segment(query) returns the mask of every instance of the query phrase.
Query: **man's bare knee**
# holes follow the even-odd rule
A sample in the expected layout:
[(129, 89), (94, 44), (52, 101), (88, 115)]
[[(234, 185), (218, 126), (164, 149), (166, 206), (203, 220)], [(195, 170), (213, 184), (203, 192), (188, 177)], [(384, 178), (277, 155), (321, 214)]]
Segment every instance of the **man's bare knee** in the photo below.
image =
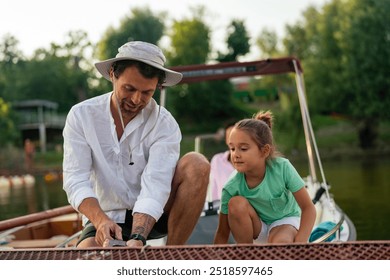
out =
[(210, 169), (210, 165), (209, 162), (205, 156), (199, 153), (195, 152), (190, 152), (186, 154), (180, 159), (180, 160), (177, 167), (177, 170), (183, 178), (193, 178), (194, 176), (197, 178), (204, 178), (208, 180), (209, 176)]

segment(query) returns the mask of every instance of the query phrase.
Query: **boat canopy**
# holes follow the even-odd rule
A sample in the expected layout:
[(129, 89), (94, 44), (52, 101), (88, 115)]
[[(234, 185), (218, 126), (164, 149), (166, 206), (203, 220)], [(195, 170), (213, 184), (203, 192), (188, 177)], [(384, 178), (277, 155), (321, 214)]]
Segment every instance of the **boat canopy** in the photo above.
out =
[[(317, 158), (317, 163), (319, 167), (322, 179), (325, 184), (326, 180), (316, 142), (311, 122), (307, 104), (303, 76), (303, 72), (300, 61), (294, 57), (284, 57), (280, 58), (272, 58), (261, 60), (246, 62), (224, 62), (212, 64), (204, 64), (180, 66), (171, 67), (170, 69), (179, 72), (183, 73), (183, 78), (179, 84), (187, 84), (206, 81), (217, 80), (224, 80), (237, 77), (243, 77), (294, 73), (295, 75), (297, 90), (305, 136), (307, 151), (309, 162), (309, 170), (310, 176), (313, 182), (317, 182), (317, 177), (315, 163), (315, 158)], [(166, 90), (162, 87), (160, 98), (160, 105), (165, 107), (166, 99)]]
[(285, 57), (283, 58), (276, 58), (247, 62), (225, 62), (213, 64), (205, 64), (191, 65), (171, 67), (170, 69), (179, 72), (183, 73), (183, 78), (180, 83), (180, 84), (201, 82), (211, 80), (222, 80), (236, 77), (268, 75), (275, 74), (296, 73), (297, 70), (303, 73), (299, 60), (294, 57)]

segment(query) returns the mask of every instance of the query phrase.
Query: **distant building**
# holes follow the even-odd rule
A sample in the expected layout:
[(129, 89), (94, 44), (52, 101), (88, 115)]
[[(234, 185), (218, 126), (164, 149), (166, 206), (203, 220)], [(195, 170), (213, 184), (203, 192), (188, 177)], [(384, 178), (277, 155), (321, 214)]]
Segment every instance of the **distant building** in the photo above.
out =
[(13, 109), (19, 114), (19, 128), (21, 131), (23, 143), (26, 139), (30, 139), (35, 142), (38, 142), (39, 146), (41, 152), (46, 152), (48, 143), (53, 142), (53, 143), (62, 139), (62, 132), (65, 122), (65, 116), (61, 116), (57, 114), (58, 103), (46, 100), (26, 100), (19, 102), (13, 102)]

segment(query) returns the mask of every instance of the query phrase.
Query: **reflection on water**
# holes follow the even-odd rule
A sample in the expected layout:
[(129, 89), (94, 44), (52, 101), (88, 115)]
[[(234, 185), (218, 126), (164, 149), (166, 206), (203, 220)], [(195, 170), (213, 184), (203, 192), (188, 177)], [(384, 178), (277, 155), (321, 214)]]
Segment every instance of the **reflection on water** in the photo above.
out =
[[(332, 161), (324, 161), (323, 166), (325, 171), (326, 179), (331, 185), (330, 191), (334, 196), (336, 202), (344, 211), (354, 223), (357, 231), (357, 240), (390, 240), (390, 223), (388, 223), (390, 215), (390, 176), (389, 172), (390, 168), (390, 158), (369, 158), (364, 160)], [(62, 206), (68, 204), (65, 193), (62, 189), (62, 181), (55, 181), (47, 182), (41, 177), (37, 177), (35, 185), (31, 187), (19, 186), (21, 187), (0, 187), (0, 220), (1, 220)], [(297, 162), (292, 162), (294, 164), (303, 177), (307, 175), (307, 166)]]
[(25, 186), (27, 185), (11, 186), (0, 186), (0, 220), (2, 220), (50, 209), (68, 204), (65, 193), (62, 189), (62, 181), (45, 182), (42, 176), (37, 176), (36, 179), (35, 185)]
[[(324, 161), (323, 166), (327, 182), (331, 185), (330, 191), (333, 195), (336, 202), (351, 220), (353, 221), (356, 228), (358, 240), (390, 240), (390, 225), (388, 222), (390, 215), (390, 176), (389, 172), (390, 168), (390, 158), (372, 158), (353, 160)], [(308, 168), (298, 164), (294, 164), (300, 172)]]

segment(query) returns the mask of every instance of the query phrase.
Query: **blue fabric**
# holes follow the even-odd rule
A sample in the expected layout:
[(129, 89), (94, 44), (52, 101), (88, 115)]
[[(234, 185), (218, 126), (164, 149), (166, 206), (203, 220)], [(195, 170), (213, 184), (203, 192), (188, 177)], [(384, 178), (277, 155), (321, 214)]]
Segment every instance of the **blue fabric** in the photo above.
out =
[[(329, 221), (325, 221), (327, 222), (323, 222), (320, 224), (313, 230), (309, 239), (309, 242), (312, 242), (323, 236), (323, 235), (327, 233), (336, 226), (336, 223)], [(325, 242), (329, 242), (333, 240), (336, 236), (336, 233), (333, 234), (325, 240)], [(342, 225), (341, 227), (341, 231), (343, 229)]]

